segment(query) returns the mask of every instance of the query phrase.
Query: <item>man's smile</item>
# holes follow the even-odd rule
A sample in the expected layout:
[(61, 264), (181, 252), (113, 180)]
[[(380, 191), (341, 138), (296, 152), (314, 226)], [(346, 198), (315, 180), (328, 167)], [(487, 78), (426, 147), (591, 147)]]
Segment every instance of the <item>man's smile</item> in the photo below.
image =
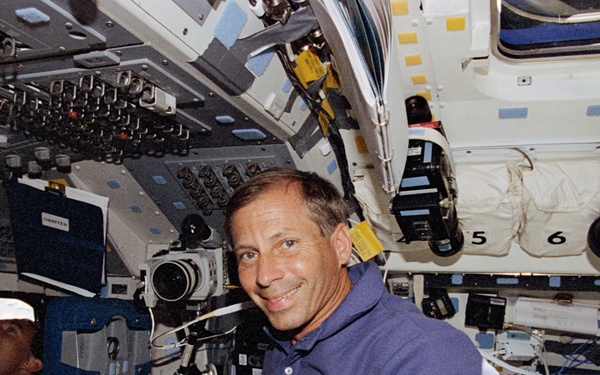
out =
[(266, 297), (262, 297), (266, 302), (269, 307), (269, 310), (274, 310), (279, 309), (286, 306), (284, 306), (283, 302), (287, 300), (293, 295), (299, 291), (300, 287), (296, 287), (288, 292), (281, 296), (272, 298)]

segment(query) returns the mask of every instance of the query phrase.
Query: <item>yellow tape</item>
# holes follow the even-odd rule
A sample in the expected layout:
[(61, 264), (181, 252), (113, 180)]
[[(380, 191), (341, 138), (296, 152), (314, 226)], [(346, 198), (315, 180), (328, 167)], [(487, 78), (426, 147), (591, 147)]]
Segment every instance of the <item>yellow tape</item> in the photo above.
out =
[(360, 154), (368, 154), (369, 152), (366, 142), (363, 136), (359, 135), (356, 135), (354, 141), (355, 139), (355, 143), (357, 150), (357, 152)]
[(432, 100), (432, 96), (430, 91), (420, 91), (415, 94), (423, 97), (428, 100), (426, 101), (430, 101)]
[(406, 55), (405, 58), (405, 64), (408, 66), (422, 65), (422, 56), (419, 54), (416, 54), (412, 55)]
[[(318, 116), (318, 120), (320, 124), (324, 136), (326, 136), (328, 131), (328, 126), (330, 122), (326, 115), (321, 111), (320, 111)], [(328, 100), (326, 98), (322, 101), (321, 106), (321, 108), (328, 114), (331, 119), (334, 119), (335, 117), (334, 113)]]
[(466, 24), (466, 17), (462, 16), (458, 16), (460, 17), (450, 17), (446, 19), (446, 27), (447, 31), (460, 31), (465, 30)]
[(414, 44), (418, 43), (418, 34), (415, 32), (409, 32), (405, 33), (399, 33), (397, 37), (398, 37), (398, 42), (401, 44)]
[(352, 241), (357, 251), (363, 260), (369, 260), (385, 249), (373, 231), (368, 222), (364, 221), (349, 229)]
[(412, 83), (416, 85), (419, 84), (426, 84), (427, 82), (427, 78), (425, 74), (420, 74), (422, 75), (412, 75), (411, 77)]
[(400, 15), (405, 15), (409, 14), (409, 9), (408, 0), (393, 0), (391, 3), (392, 14), (395, 16)]
[(294, 70), (301, 84), (306, 88), (310, 82), (312, 82), (323, 76), (325, 74), (325, 70), (319, 58), (311, 49), (307, 49), (300, 54), (295, 60), (296, 64)]
[(325, 89), (326, 88), (330, 88), (335, 89), (340, 88), (339, 80), (338, 79), (337, 72), (332, 68), (332, 64), (328, 63), (326, 66), (327, 74), (324, 84)]

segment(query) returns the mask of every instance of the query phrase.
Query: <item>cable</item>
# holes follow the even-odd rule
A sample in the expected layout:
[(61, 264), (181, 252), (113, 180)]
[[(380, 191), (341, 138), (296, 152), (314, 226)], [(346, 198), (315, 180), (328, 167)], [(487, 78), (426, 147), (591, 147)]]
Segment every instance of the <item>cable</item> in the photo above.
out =
[(152, 338), (154, 334), (155, 326), (155, 321), (153, 312), (151, 308), (148, 308), (149, 313), (151, 322), (150, 335), (149, 337)]
[(545, 374), (545, 375), (549, 375), (550, 373), (549, 367), (546, 359), (544, 355), (547, 354), (546, 347), (543, 340), (535, 335), (532, 335), (532, 337), (537, 337), (535, 338), (539, 339), (542, 350), (543, 351), (539, 354), (536, 353), (536, 355), (541, 362), (544, 368)]
[[(578, 352), (589, 344), (595, 340), (590, 339), (578, 346), (568, 357), (566, 356), (566, 360), (562, 367), (560, 369), (556, 374), (558, 375), (563, 374), (563, 371), (571, 369), (576, 367), (582, 364), (587, 362), (587, 360), (583, 361), (584, 360), (579, 360), (575, 355), (579, 356)], [(570, 362), (571, 365), (567, 366)]]
[(385, 254), (383, 257), (385, 261), (384, 268), (383, 276), (383, 280), (382, 280), (384, 284), (388, 281), (387, 280), (389, 269), (389, 258), (391, 254), (386, 257), (385, 258)]
[(306, 88), (300, 83), (292, 67), (291, 57), (289, 56), (290, 50), (287, 54), (279, 47), (277, 54), (288, 77), (292, 85), (306, 102), (310, 110), (317, 118), (322, 114), (327, 120), (329, 125), (326, 137), (336, 158), (337, 163), (340, 170), (341, 182), (345, 200), (347, 201), (350, 209), (357, 214), (361, 221), (365, 219), (362, 209), (355, 195), (355, 191), (348, 165), (348, 162), (344, 143), (335, 119), (333, 119), (327, 111), (322, 107), (322, 103), (313, 98)]
[(197, 339), (197, 342), (201, 341), (205, 341), (211, 339), (227, 335), (233, 332), (236, 328), (240, 326), (240, 324), (237, 324), (233, 326), (233, 327), (226, 331), (208, 336), (201, 337)]
[[(212, 318), (226, 315), (248, 309), (254, 306), (254, 302), (248, 301), (224, 307), (207, 313), (195, 319), (180, 326), (164, 332), (154, 337), (151, 336), (150, 343), (151, 347), (155, 349), (160, 349), (164, 350), (178, 347), (184, 344), (186, 340), (182, 340), (176, 343), (167, 345), (155, 345), (154, 342), (159, 338), (164, 336), (184, 329), (198, 322)], [(154, 327), (154, 319), (151, 313), (151, 317)], [(228, 331), (217, 335), (221, 335), (229, 333)], [(150, 331), (153, 332), (154, 328)]]
[(504, 361), (494, 356), (489, 353), (479, 349), (480, 352), (483, 357), (488, 360), (503, 367), (505, 369), (515, 372), (516, 374), (529, 375), (544, 375), (537, 372), (533, 372), (525, 370), (522, 369), (511, 365)]

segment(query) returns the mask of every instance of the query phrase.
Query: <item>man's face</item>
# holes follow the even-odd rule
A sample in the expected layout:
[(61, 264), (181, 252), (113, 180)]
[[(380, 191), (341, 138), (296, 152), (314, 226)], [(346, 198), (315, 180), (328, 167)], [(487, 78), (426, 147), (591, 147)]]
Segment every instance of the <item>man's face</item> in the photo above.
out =
[(264, 311), (273, 326), (280, 331), (290, 331), (296, 340), (318, 327), (336, 309), (352, 286), (344, 266), (350, 257), (351, 243), (347, 227), (343, 224), (339, 224), (332, 235), (325, 237), (321, 236), (318, 226), (306, 216), (298, 188), (293, 185), (289, 187), (275, 187), (264, 192), (254, 201), (235, 212), (232, 218), (232, 233), (241, 284), (256, 305)]
[(35, 329), (29, 321), (22, 319), (14, 319), (12, 320), (0, 320), (0, 375), (8, 375), (21, 374), (20, 369), (29, 368), (24, 366), (28, 366), (30, 361), (34, 359), (30, 351), (31, 341), (35, 333)]

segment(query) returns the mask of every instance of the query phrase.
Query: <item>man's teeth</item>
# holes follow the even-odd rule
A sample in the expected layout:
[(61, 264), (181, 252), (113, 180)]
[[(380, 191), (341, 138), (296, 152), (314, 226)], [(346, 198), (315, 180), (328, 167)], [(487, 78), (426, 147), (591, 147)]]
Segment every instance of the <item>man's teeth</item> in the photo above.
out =
[(295, 293), (299, 288), (300, 287), (297, 287), (284, 295), (280, 297), (275, 299), (271, 299), (270, 301), (279, 301), (283, 300), (283, 299), (288, 297)]

